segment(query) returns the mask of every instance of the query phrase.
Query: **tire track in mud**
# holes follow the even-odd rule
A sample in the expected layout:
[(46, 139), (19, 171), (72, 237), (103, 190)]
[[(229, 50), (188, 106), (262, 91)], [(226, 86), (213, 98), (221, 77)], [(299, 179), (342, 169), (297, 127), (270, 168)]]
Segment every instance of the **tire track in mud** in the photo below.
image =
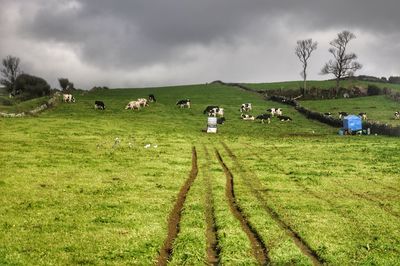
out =
[(173, 243), (178, 234), (180, 230), (180, 223), (183, 206), (185, 202), (188, 193), (193, 183), (197, 176), (198, 172), (197, 159), (197, 155), (196, 148), (192, 146), (192, 167), (189, 176), (184, 184), (179, 191), (177, 199), (173, 208), (169, 216), (168, 223), (168, 232), (162, 248), (160, 249), (159, 254), (156, 265), (166, 265), (171, 257), (173, 249)]
[(234, 190), (234, 178), (231, 172), (224, 162), (219, 152), (215, 149), (216, 156), (219, 162), (223, 169), (226, 176), (226, 195), (232, 214), (238, 219), (241, 224), (243, 230), (247, 235), (250, 241), (253, 250), (253, 254), (261, 266), (262, 265), (267, 265), (271, 264), (267, 248), (255, 228), (253, 228), (245, 216), (242, 210), (236, 201)]
[[(205, 201), (205, 211), (206, 209), (205, 215), (207, 226), (206, 232), (207, 244), (207, 257), (209, 265), (220, 265), (220, 251), (221, 249), (219, 245), (219, 241), (217, 231), (217, 227), (215, 215), (214, 203), (213, 196), (212, 179), (208, 170), (209, 164), (209, 159), (207, 159), (201, 167), (204, 173), (206, 190)], [(203, 146), (206, 158), (210, 158), (211, 158), (208, 150), (206, 146)]]
[[(323, 265), (324, 261), (308, 244), (295, 230), (282, 219), (280, 217), (278, 213), (267, 204), (267, 200), (262, 194), (259, 189), (256, 189), (254, 184), (247, 179), (244, 175), (242, 177), (246, 184), (250, 189), (253, 194), (257, 199), (263, 208), (278, 225), (293, 241), (303, 254), (309, 258), (312, 261), (313, 265)], [(246, 172), (240, 163), (237, 157), (227, 145), (223, 142), (220, 142), (226, 151), (242, 174), (246, 174)], [(262, 185), (258, 178), (252, 178), (253, 182), (257, 182), (256, 187), (261, 188)]]

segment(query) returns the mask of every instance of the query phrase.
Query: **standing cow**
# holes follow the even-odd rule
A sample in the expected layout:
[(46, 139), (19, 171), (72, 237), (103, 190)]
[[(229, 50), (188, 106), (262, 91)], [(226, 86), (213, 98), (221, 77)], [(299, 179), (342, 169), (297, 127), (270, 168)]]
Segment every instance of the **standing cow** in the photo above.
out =
[(104, 110), (105, 110), (105, 105), (103, 101), (97, 101), (96, 99), (95, 104), (95, 109)]
[(190, 99), (183, 99), (185, 100), (180, 100), (175, 104), (181, 108), (191, 108), (191, 103)]
[(241, 113), (246, 112), (248, 112), (252, 110), (252, 104), (250, 103), (245, 103), (241, 105), (240, 110)]
[(153, 94), (149, 94), (148, 97), (149, 102), (156, 102), (156, 99), (154, 95)]
[(75, 102), (75, 98), (71, 95), (73, 94), (63, 94), (63, 101), (66, 102)]

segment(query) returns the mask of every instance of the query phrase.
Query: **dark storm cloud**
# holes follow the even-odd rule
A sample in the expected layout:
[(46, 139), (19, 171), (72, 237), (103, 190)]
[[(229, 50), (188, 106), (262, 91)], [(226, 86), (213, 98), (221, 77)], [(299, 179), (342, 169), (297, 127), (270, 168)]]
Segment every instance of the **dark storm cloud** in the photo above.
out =
[[(271, 79), (295, 78), (299, 71), (293, 66), (284, 67), (282, 62), (272, 65), (263, 64), (261, 56), (269, 61), (292, 60), (291, 66), (297, 61), (292, 52), (297, 39), (314, 36), (320, 44), (318, 64), (323, 59), (321, 49), (325, 49), (336, 33), (344, 29), (356, 31), (360, 41), (371, 43), (370, 47), (378, 48), (384, 58), (371, 55), (370, 69), (379, 69), (375, 64), (385, 62), (389, 65), (388, 71), (399, 71), (394, 65), (392, 52), (396, 50), (396, 43), (400, 42), (396, 27), (400, 24), (400, 19), (396, 12), (400, 9), (400, 2), (396, 0), (371, 1), (347, 0), (281, 0), (277, 1), (259, 0), (134, 0), (48, 0), (24, 1), (1, 0), (0, 20), (5, 15), (18, 18), (13, 27), (9, 27), (11, 21), (1, 21), (0, 32), (5, 31), (14, 35), (15, 48), (10, 40), (8, 46), (17, 49), (19, 40), (25, 40), (47, 48), (49, 54), (56, 53), (58, 57), (62, 57), (63, 52), (75, 54), (77, 58), (67, 69), (83, 67), (96, 79), (104, 69), (112, 70), (115, 76), (128, 71), (141, 77), (133, 80), (148, 79), (149, 68), (153, 73), (154, 79), (167, 82), (196, 81), (196, 73), (201, 73), (204, 78), (214, 77), (218, 68), (223, 78), (231, 79), (255, 79), (260, 72), (255, 66), (251, 71), (244, 67), (250, 63), (256, 66), (262, 66), (265, 73), (271, 73)], [(364, 46), (359, 52), (365, 64), (370, 48)], [(183, 70), (187, 76), (178, 80), (177, 73)], [(280, 75), (276, 73), (277, 65), (282, 67)], [(13, 7), (15, 16), (6, 12)], [(4, 52), (0, 51), (2, 57)]]

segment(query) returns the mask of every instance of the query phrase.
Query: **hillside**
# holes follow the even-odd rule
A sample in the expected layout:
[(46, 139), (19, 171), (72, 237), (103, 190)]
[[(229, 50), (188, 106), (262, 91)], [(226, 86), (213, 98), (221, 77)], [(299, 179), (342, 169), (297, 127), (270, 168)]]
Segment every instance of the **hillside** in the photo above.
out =
[[(265, 262), (277, 265), (353, 265), (357, 264), (396, 265), (400, 252), (399, 222), (400, 212), (399, 194), (400, 139), (381, 136), (339, 136), (335, 128), (307, 119), (291, 107), (266, 100), (261, 95), (224, 85), (192, 85), (163, 88), (117, 89), (75, 94), (76, 103), (63, 103), (36, 116), (14, 119), (0, 117), (0, 192), (0, 215), (2, 219), (0, 234), (0, 265), (78, 264), (149, 265), (162, 261), (159, 254), (164, 254), (171, 265), (201, 265), (217, 261), (224, 265), (255, 265)], [(272, 107), (279, 107), (294, 121), (282, 122), (273, 118), (270, 124), (241, 120), (239, 109), (241, 103), (253, 103), (252, 114), (257, 115)], [(202, 112), (207, 105), (218, 105), (225, 108), (226, 123), (218, 126), (218, 134), (204, 134), (207, 118)], [(154, 94), (158, 101), (138, 111), (124, 109), (128, 101)], [(181, 109), (176, 106), (177, 100), (191, 98), (193, 108)], [(94, 100), (103, 100), (106, 106), (104, 111), (94, 109)], [(387, 108), (384, 97), (375, 99), (377, 108)]]

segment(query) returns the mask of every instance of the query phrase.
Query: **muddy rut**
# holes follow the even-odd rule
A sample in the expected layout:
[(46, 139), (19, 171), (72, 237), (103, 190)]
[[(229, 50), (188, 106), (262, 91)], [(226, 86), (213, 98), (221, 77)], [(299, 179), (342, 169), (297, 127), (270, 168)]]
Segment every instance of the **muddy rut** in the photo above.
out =
[(179, 232), (180, 228), (180, 223), (183, 206), (190, 188), (197, 176), (198, 172), (197, 159), (197, 154), (196, 149), (194, 146), (192, 149), (192, 168), (188, 178), (184, 184), (179, 191), (177, 199), (173, 208), (169, 216), (168, 223), (168, 231), (167, 236), (161, 249), (157, 261), (157, 265), (167, 265), (168, 261), (172, 255), (173, 243)]
[(226, 176), (226, 195), (232, 214), (238, 219), (241, 224), (243, 230), (247, 235), (250, 241), (253, 251), (253, 253), (260, 265), (270, 265), (270, 259), (268, 255), (268, 251), (260, 236), (254, 227), (253, 228), (245, 216), (240, 207), (237, 203), (234, 192), (234, 178), (231, 172), (224, 162), (219, 152), (215, 150), (216, 155), (218, 160), (222, 167)]
[[(207, 226), (206, 234), (207, 242), (207, 259), (209, 265), (219, 265), (220, 261), (219, 257), (220, 255), (220, 246), (219, 246), (217, 230), (214, 205), (213, 194), (212, 179), (208, 170), (209, 164), (210, 166), (209, 160), (206, 160), (204, 164), (201, 167), (202, 172), (204, 173), (205, 181), (206, 192), (205, 199), (205, 215)], [(203, 146), (206, 158), (210, 158), (210, 156), (207, 147)]]
[[(293, 241), (303, 254), (305, 255), (312, 261), (313, 265), (323, 265), (323, 259), (319, 257), (316, 253), (302, 238), (299, 234), (288, 225), (285, 221), (281, 219), (278, 213), (267, 204), (267, 200), (257, 187), (258, 188), (263, 187), (257, 178), (251, 178), (252, 182), (245, 176), (242, 176), (246, 184), (250, 189), (253, 194), (257, 199), (260, 203), (263, 208), (270, 216), (286, 233)], [(224, 142), (220, 142), (237, 167), (243, 175), (247, 173), (246, 172), (236, 156), (228, 146)], [(258, 184), (254, 184), (255, 181)]]

